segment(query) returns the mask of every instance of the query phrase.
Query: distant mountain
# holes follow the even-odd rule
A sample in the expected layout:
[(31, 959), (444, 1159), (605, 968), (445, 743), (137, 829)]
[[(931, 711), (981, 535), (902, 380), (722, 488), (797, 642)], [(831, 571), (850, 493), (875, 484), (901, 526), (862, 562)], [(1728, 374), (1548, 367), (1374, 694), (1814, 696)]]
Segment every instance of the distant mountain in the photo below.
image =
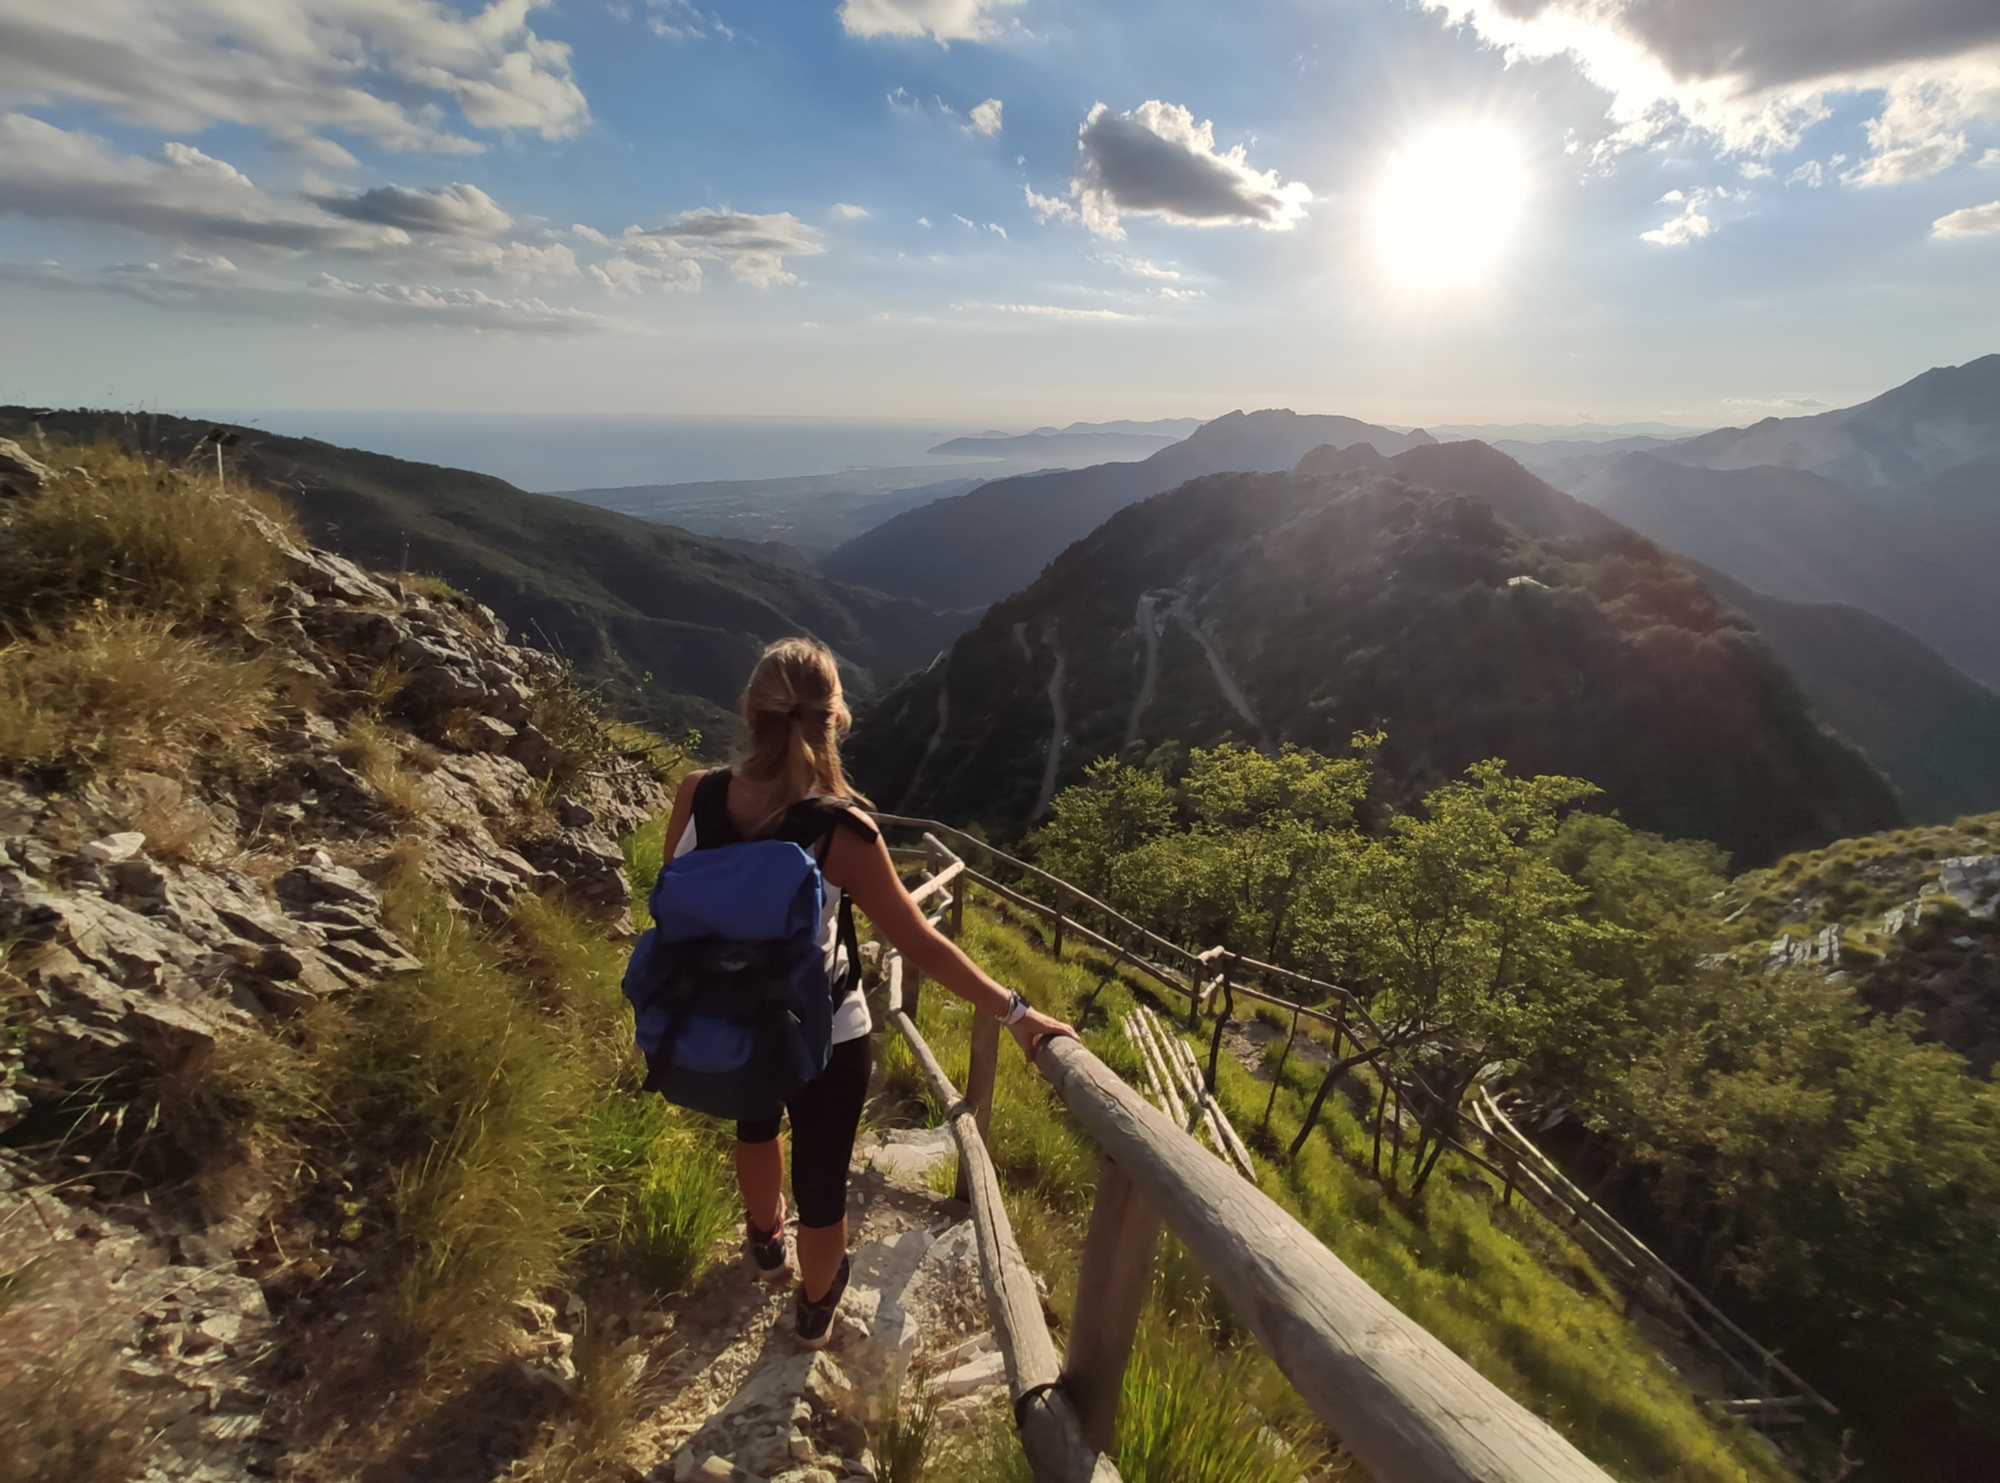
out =
[[(236, 427), (241, 440), (227, 455), (233, 473), (274, 489), (287, 499), (314, 541), (374, 569), (436, 574), (494, 609), (522, 640), (566, 655), (626, 713), (669, 727), (693, 724), (715, 734), (728, 734), (735, 699), (762, 642), (799, 631), (816, 635), (840, 653), (863, 691), (933, 657), (958, 629), (919, 606), (839, 584), (737, 542), (724, 543), (547, 495), (527, 493), (493, 477)], [(36, 423), (51, 437), (87, 443), (105, 439), (177, 460), (194, 454), (211, 424), (186, 419), (101, 412), (40, 412), (0, 406), (0, 436), (24, 438)]]
[(1385, 455), (1435, 441), (1421, 431), (1403, 434), (1345, 417), (1298, 415), (1287, 410), (1232, 412), (1139, 463), (1107, 463), (1084, 469), (997, 480), (960, 497), (933, 502), (895, 517), (843, 545), (820, 562), (826, 575), (947, 609), (969, 609), (991, 603), (1025, 586), (1060, 552), (1123, 507), (1201, 475), (1227, 471), (1275, 471), (1289, 469), (1311, 449), (1326, 444), (1344, 447), (1366, 442)]
[(1180, 440), (1177, 436), (1118, 432), (1036, 432), (1015, 436), (989, 434), (954, 438), (926, 450), (938, 455), (994, 456), (1030, 456), (1045, 464), (1071, 467), (1094, 462), (1139, 460)]
[(1989, 457), (1889, 490), (1858, 490), (1810, 471), (1770, 466), (1718, 470), (1684, 465), (1657, 454), (1632, 454), (1569, 484), (1570, 492), (1667, 547), (1722, 571), (1760, 591), (1807, 602), (1843, 602), (1872, 612), (1919, 637), (1976, 679), (2000, 687), (2000, 467), (2000, 458)]
[(1845, 604), (1796, 602), (1757, 592), (1711, 567), (1693, 568), (1717, 597), (1750, 619), (1781, 660), (1824, 721), (1861, 748), (1895, 785), (1915, 823), (1933, 824), (2000, 809), (2000, 695), (1955, 668), (1924, 642), (1873, 614)]
[(1722, 429), (1672, 445), (1661, 455), (1677, 462), (1716, 470), (1770, 466), (1805, 470), (1857, 489), (1896, 487), (1975, 460), (2000, 455), (2000, 353), (1956, 367), (1935, 368), (1865, 403), (1808, 417), (1768, 418), (1747, 428)]
[(941, 662), (880, 697), (858, 726), (850, 748), (859, 777), (883, 802), (1015, 834), (1096, 756), (1145, 757), (1231, 738), (1269, 747), (1288, 740), (1338, 753), (1355, 730), (1386, 727), (1385, 768), (1400, 792), (1413, 795), (1486, 756), (1503, 756), (1520, 772), (1564, 772), (1594, 780), (1630, 823), (1669, 834), (1713, 839), (1749, 863), (1903, 817), (1889, 784), (1854, 747), (1826, 732), (1765, 641), (1659, 549), (1480, 444), (1422, 445), (1385, 460), (1368, 448), (1317, 452), (1292, 473), (1208, 475), (1121, 510), (1055, 560), (1029, 588), (995, 605)]

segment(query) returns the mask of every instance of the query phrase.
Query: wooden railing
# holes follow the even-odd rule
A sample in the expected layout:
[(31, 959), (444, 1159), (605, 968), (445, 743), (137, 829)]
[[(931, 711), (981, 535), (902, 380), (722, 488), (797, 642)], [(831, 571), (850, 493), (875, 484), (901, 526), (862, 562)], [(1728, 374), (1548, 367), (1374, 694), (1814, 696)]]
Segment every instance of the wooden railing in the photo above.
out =
[[(1204, 1014), (1219, 998), (1208, 1046), (1207, 1084), (1212, 1093), (1223, 1028), (1239, 999), (1272, 1007), (1288, 1018), (1289, 1030), (1279, 1061), (1280, 1073), (1298, 1039), (1302, 1022), (1332, 1031), (1331, 1058), (1337, 1064), (1347, 1043), (1359, 1054), (1381, 1045), (1384, 1033), (1360, 1000), (1345, 987), (1219, 948), (1196, 953), (1134, 921), (1063, 879), (937, 821), (876, 814), (885, 828), (921, 830), (925, 848), (894, 852), (977, 887), (1046, 924), (1058, 956), (1066, 938), (1089, 946), (1187, 1002), (1189, 1028), (1199, 1028)], [(1761, 1428), (1797, 1422), (1797, 1409), (1808, 1405), (1835, 1416), (1838, 1409), (1579, 1188), (1482, 1091), (1475, 1095), (1471, 1116), (1446, 1143), (1502, 1182), (1503, 1198), (1522, 1197), (1591, 1252), (1634, 1302), (1684, 1331), (1715, 1356), (1744, 1394), (1723, 1407)], [(1419, 1078), (1376, 1066), (1377, 1084), (1410, 1101), (1432, 1095)], [(1017, 883), (1038, 885), (1057, 905), (997, 878), (993, 871), (1009, 872)], [(974, 869), (944, 842), (989, 864), (987, 872)], [(1330, 1075), (1308, 1117), (1308, 1128), (1333, 1080)]]
[[(1119, 1475), (1109, 1457), (1126, 1366), (1150, 1283), (1159, 1231), (1172, 1229), (1311, 1409), (1381, 1483), (1609, 1483), (1604, 1474), (1550, 1427), (1503, 1393), (1359, 1278), (1287, 1212), (1139, 1095), (1078, 1040), (1045, 1042), (1034, 1063), (1100, 1152), (1099, 1180), (1085, 1241), (1067, 1348), (1058, 1361), (1035, 1285), (1013, 1236), (987, 1144), (1001, 1027), (993, 1016), (975, 1012), (966, 1088), (955, 1089), (917, 1027), (920, 977), (891, 950), (884, 957), (889, 1023), (904, 1038), (954, 1134), (960, 1156), (961, 1190), (971, 1207), (983, 1284), (1026, 1456), (1038, 1483), (1114, 1483)], [(983, 883), (926, 822), (881, 817), (881, 823), (926, 828), (924, 849), (891, 852), (929, 873), (911, 892), (941, 929), (957, 935), (967, 883)]]

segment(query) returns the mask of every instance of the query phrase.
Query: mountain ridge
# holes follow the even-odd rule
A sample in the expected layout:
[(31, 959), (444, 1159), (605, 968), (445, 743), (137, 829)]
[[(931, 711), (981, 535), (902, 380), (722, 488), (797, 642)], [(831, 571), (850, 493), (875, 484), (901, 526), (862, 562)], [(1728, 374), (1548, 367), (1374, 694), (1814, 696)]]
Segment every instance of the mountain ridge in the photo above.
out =
[[(1767, 645), (1656, 546), (1547, 485), (1485, 445), (1424, 445), (1386, 461), (1355, 455), (1331, 472), (1209, 474), (1126, 508), (1062, 553), (1030, 587), (996, 604), (939, 665), (878, 698), (856, 729), (853, 752), (862, 782), (894, 805), (1016, 833), (1090, 759), (1239, 740), (1266, 747), (1289, 741), (1338, 754), (1352, 733), (1386, 727), (1385, 769), (1410, 791), (1456, 776), (1469, 763), (1496, 754), (1523, 772), (1564, 772), (1592, 780), (1635, 826), (1717, 841), (1749, 861), (1902, 816), (1889, 785), (1853, 746), (1826, 733)], [(1425, 479), (1481, 486), (1434, 489)]]
[(954, 499), (941, 500), (904, 512), (842, 545), (820, 561), (820, 570), (832, 577), (954, 611), (984, 606), (1024, 587), (1071, 542), (1085, 536), (1116, 510), (1207, 472), (1287, 470), (1313, 448), (1330, 443), (1343, 447), (1364, 442), (1391, 454), (1432, 440), (1422, 432), (1404, 434), (1342, 416), (1307, 416), (1280, 409), (1226, 414), (1141, 462), (1102, 464), (1083, 469), (997, 480)]

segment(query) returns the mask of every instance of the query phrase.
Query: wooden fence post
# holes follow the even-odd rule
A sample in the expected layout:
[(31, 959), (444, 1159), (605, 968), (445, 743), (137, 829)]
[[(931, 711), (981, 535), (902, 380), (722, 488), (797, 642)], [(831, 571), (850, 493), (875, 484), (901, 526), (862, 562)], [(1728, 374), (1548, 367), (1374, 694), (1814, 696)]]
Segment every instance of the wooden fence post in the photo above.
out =
[(1273, 1075), (1272, 1084), (1259, 1130), (1267, 1136), (1269, 1122), (1274, 1106), (1276, 1094), (1282, 1082), (1282, 1073), (1297, 1035), (1301, 1007), (1294, 1005), (1289, 1034)]
[[(965, 1097), (982, 1140), (989, 1136), (1002, 1025), (998, 1017), (982, 1012), (975, 1012), (971, 1033)], [(960, 1200), (970, 1199), (965, 1165), (961, 1160), (955, 1194)]]
[(1054, 918), (1052, 940), (1052, 956), (1059, 960), (1062, 956), (1064, 941), (1065, 918), (1062, 912), (1058, 909)]
[(1063, 1370), (1063, 1384), (1075, 1409), (1086, 1441), (1099, 1452), (1111, 1452), (1122, 1383), (1143, 1306), (1150, 1288), (1160, 1217), (1122, 1168), (1107, 1156), (1100, 1158), (1100, 1177), (1084, 1248)]

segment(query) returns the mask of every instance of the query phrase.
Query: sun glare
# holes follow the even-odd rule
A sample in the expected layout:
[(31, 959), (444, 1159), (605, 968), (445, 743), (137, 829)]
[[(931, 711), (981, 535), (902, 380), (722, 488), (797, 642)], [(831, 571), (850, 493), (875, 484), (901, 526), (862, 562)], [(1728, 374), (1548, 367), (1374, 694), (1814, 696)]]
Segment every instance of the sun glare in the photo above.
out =
[(1511, 134), (1489, 125), (1462, 123), (1436, 127), (1398, 148), (1388, 160), (1374, 204), (1374, 236), (1383, 267), (1391, 278), (1412, 289), (1441, 290), (1469, 287), (1489, 278), (1515, 236), (1530, 183), (1520, 147)]

